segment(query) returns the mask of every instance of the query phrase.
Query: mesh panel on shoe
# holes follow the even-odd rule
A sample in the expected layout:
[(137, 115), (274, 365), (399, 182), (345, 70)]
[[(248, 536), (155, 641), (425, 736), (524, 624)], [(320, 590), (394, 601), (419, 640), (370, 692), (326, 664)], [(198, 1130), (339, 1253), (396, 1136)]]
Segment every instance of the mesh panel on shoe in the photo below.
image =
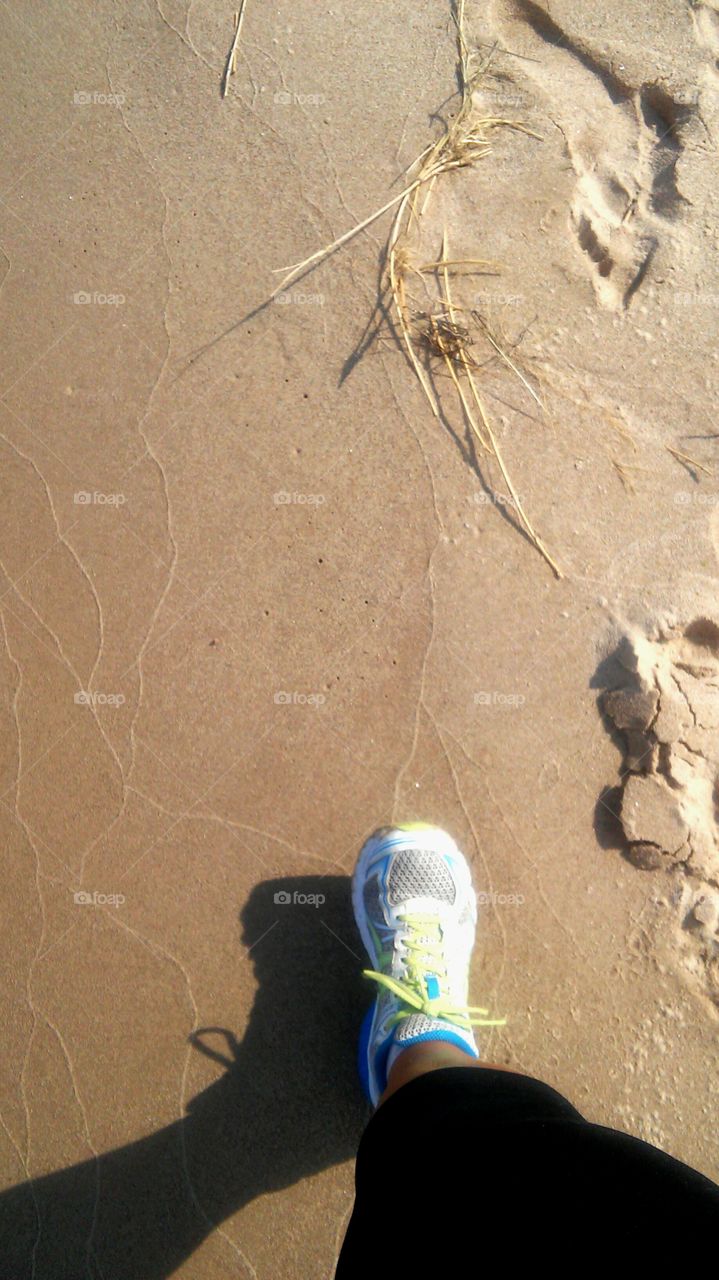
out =
[(428, 1017), (421, 1013), (415, 1013), (404, 1019), (399, 1023), (395, 1032), (395, 1043), (400, 1046), (407, 1041), (411, 1042), (420, 1036), (430, 1040), (447, 1040), (448, 1031), (463, 1040), (472, 1051), (476, 1053), (476, 1042), (472, 1031), (449, 1024), (445, 1021)]
[(426, 897), (452, 905), (455, 900), (455, 886), (447, 864), (440, 855), (431, 851), (415, 850), (406, 850), (397, 854), (393, 860), (389, 875), (387, 897), (392, 906), (411, 898)]
[(411, 1015), (400, 1022), (395, 1033), (395, 1042), (400, 1043), (408, 1039), (435, 1031), (446, 1029), (446, 1024), (437, 1019), (433, 1019), (421, 1013)]

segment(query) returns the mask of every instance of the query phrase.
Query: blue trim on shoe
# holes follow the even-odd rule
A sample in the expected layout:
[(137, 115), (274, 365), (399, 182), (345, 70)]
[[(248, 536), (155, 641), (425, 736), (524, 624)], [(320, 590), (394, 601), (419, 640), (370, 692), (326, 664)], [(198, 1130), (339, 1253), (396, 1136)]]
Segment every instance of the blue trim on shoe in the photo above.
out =
[(461, 1036), (449, 1030), (436, 1031), (436, 1030), (417, 1035), (405, 1041), (399, 1042), (402, 1050), (421, 1043), (429, 1042), (450, 1043), (461, 1049), (469, 1056), (476, 1059), (480, 1057), (479, 1051), (474, 1051)]
[(387, 1036), (384, 1042), (376, 1052), (374, 1060), (374, 1072), (377, 1089), (377, 1098), (372, 1100), (374, 1106), (378, 1103), (387, 1086), (387, 1063), (390, 1051), (395, 1041), (394, 1028), (391, 1033)]
[(386, 1065), (390, 1050), (394, 1042), (394, 1030), (388, 1035), (383, 1043), (375, 1052), (371, 1062), (370, 1051), (374, 1018), (376, 1012), (377, 1002), (375, 1001), (366, 1012), (361, 1025), (358, 1048), (358, 1072), (364, 1093), (371, 1105), (375, 1107), (386, 1087), (387, 1081)]
[(358, 1047), (358, 1071), (362, 1088), (368, 1100), (372, 1102), (370, 1087), (369, 1070), (369, 1046), (375, 1007), (374, 1002), (366, 1012), (361, 1025)]

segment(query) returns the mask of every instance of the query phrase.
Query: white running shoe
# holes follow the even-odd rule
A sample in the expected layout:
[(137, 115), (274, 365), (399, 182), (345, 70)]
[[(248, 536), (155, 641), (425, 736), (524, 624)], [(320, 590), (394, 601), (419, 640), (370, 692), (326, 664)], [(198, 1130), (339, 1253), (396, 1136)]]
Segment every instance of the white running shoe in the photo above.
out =
[(378, 829), (362, 847), (353, 876), (352, 887), (354, 916), (373, 968), (363, 971), (381, 988), (362, 1025), (359, 1052), (359, 1069), (363, 1088), (375, 1107), (386, 1087), (390, 1052), (428, 1041), (444, 1041), (460, 1048), (474, 1058), (480, 1057), (471, 1027), (503, 1025), (505, 1019), (485, 1019), (487, 1010), (467, 1007), (469, 962), (475, 939), (476, 903), (468, 864), (448, 833), (422, 822)]

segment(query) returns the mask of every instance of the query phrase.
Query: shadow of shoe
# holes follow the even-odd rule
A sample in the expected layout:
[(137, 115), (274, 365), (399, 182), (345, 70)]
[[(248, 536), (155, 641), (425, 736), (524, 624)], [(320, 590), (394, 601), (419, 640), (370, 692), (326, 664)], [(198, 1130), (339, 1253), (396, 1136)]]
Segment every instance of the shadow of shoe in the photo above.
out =
[(347, 877), (301, 877), (258, 884), (241, 913), (243, 937), (259, 983), (247, 1028), (241, 1043), (224, 1027), (197, 1029), (189, 1038), (195, 1049), (225, 1067), (224, 1074), (189, 1103), (186, 1115), (153, 1134), (69, 1168), (22, 1183), (0, 1194), (0, 1275), (17, 1280), (101, 1280), (156, 1280), (170, 1276), (218, 1225), (258, 1195), (277, 1190), (353, 1157), (368, 1113), (357, 1082), (354, 1053), (367, 991), (361, 977), (362, 951), (351, 914), (349, 883)]

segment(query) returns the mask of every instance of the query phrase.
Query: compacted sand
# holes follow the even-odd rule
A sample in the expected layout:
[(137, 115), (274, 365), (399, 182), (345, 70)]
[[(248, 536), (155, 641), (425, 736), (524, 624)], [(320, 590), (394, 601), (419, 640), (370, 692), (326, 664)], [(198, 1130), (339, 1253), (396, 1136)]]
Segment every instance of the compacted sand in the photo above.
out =
[(500, 358), (480, 360), (483, 393), (516, 493), (562, 570), (559, 581), (521, 531), (496, 462), (474, 455), (448, 376), (433, 370), (446, 420), (437, 422), (384, 317), (370, 337), (387, 216), (265, 306), (283, 268), (323, 247), (403, 189), (403, 171), (458, 109), (456, 35), (449, 2), (247, 3), (235, 73), (220, 96), (235, 14), (218, 1), (0, 6), (5, 65), (3, 114), (1, 447), (5, 480), (0, 515), (2, 634), (2, 1052), (0, 1092), (4, 1277), (328, 1277), (352, 1203), (353, 1153), (367, 1113), (354, 1080), (354, 1041), (366, 998), (346, 884), (360, 841), (381, 821), (421, 817), (446, 825), (466, 848), (483, 901), (472, 996), (509, 1020), (483, 1042), (487, 1055), (548, 1079), (591, 1118), (636, 1133), (719, 1178), (717, 1003), (719, 690), (716, 157), (719, 134), (719, 14), (712, 3), (494, 0), (466, 4), (465, 29), (474, 67), (492, 55), (475, 97), (479, 114), (522, 120), (531, 132), (496, 130), (492, 155), (437, 182), (421, 226), (423, 253), (437, 257), (445, 230), (455, 257), (491, 260), (500, 273), (456, 280), (457, 301), (498, 333), (526, 383)]

